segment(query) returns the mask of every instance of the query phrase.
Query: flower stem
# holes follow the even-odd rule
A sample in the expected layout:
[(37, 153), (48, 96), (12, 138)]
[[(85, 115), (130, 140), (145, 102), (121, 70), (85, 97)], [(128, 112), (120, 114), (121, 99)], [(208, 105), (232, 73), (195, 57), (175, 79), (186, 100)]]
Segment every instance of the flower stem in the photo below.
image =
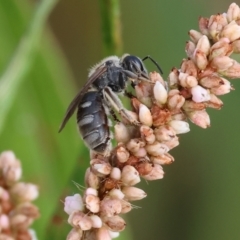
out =
[(100, 5), (102, 24), (102, 29), (104, 48), (104, 55), (110, 55), (114, 54), (118, 55), (122, 54), (122, 45), (121, 30), (120, 11), (120, 7), (119, 0), (101, 0), (99, 1)]

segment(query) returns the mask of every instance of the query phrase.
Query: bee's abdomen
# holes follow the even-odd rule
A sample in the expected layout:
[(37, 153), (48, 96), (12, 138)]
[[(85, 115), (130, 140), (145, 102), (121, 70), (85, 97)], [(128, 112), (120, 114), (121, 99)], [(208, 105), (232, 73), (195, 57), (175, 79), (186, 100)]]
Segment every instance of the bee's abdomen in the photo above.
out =
[(93, 91), (91, 92), (86, 92), (78, 106), (77, 119), (79, 130), (85, 142), (89, 148), (97, 152), (104, 152), (108, 145), (110, 138), (110, 133), (107, 116), (102, 102), (101, 92)]

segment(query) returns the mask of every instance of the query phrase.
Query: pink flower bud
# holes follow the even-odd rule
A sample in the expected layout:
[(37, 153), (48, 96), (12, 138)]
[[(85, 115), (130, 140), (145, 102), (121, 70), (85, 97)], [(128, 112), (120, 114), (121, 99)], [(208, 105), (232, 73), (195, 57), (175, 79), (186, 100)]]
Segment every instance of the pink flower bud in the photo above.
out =
[(91, 219), (92, 223), (92, 227), (95, 228), (101, 228), (102, 226), (102, 221), (100, 217), (96, 215), (92, 215), (88, 217)]
[(151, 157), (151, 161), (156, 164), (162, 165), (166, 165), (170, 164), (174, 162), (174, 160), (173, 155), (172, 157), (169, 153), (165, 153), (167, 154), (157, 156), (153, 156)]
[(211, 60), (216, 57), (227, 56), (229, 56), (232, 52), (233, 51), (232, 48), (234, 47), (232, 47), (228, 38), (222, 38), (213, 45), (212, 46), (210, 50), (210, 53), (209, 60)]
[(206, 104), (206, 106), (211, 108), (218, 109), (218, 110), (221, 109), (222, 105), (223, 107), (223, 103), (218, 97), (217, 98), (215, 94), (210, 94), (210, 99)]
[(121, 201), (122, 205), (122, 209), (121, 214), (123, 214), (131, 211), (132, 209), (132, 205), (127, 201), (123, 200)]
[(155, 135), (153, 133), (153, 129), (147, 126), (142, 125), (140, 128), (140, 131), (143, 136), (144, 140), (149, 144), (152, 144), (155, 140)]
[(209, 19), (207, 18), (200, 17), (199, 20), (199, 28), (202, 34), (207, 35), (205, 36), (209, 36), (208, 26), (209, 22)]
[(120, 180), (121, 176), (121, 170), (119, 168), (115, 167), (113, 167), (110, 174), (110, 177), (115, 180)]
[(183, 105), (185, 101), (185, 98), (181, 95), (180, 94), (179, 90), (175, 89), (169, 91), (167, 106), (168, 104), (169, 109), (173, 110), (177, 110), (181, 108)]
[(155, 84), (153, 89), (154, 97), (156, 101), (160, 106), (166, 103), (168, 94), (167, 91), (163, 85), (164, 84), (161, 84), (158, 80)]
[(82, 211), (84, 208), (82, 197), (81, 198), (80, 194), (74, 194), (76, 195), (66, 197), (64, 203), (64, 210), (66, 213), (70, 215), (73, 212), (78, 210)]
[(238, 61), (233, 60), (233, 62), (232, 66), (225, 70), (221, 71), (219, 71), (219, 73), (227, 77), (232, 79), (237, 78), (239, 78), (240, 76), (240, 63), (236, 62)]
[(232, 43), (233, 51), (235, 53), (240, 53), (240, 40), (237, 40)]
[(184, 113), (180, 112), (180, 113), (173, 114), (172, 116), (172, 120), (176, 120), (185, 121), (187, 120), (187, 118)]
[(169, 122), (169, 126), (171, 126), (174, 130), (177, 133), (175, 134), (180, 134), (189, 132), (190, 131), (189, 124), (187, 122), (183, 121), (182, 121), (173, 120)]
[(105, 160), (96, 159), (94, 159), (90, 161), (91, 168), (93, 172), (99, 176), (104, 176), (110, 174), (112, 168), (110, 164), (109, 163), (104, 161)]
[(209, 127), (210, 125), (210, 120), (209, 116), (205, 110), (202, 110), (200, 111), (186, 112), (187, 115), (192, 122), (200, 127), (205, 128)]
[(138, 171), (132, 166), (128, 165), (126, 165), (122, 170), (122, 175), (121, 179), (124, 185), (129, 186), (135, 185), (136, 184), (140, 182), (140, 179)]
[(91, 229), (92, 227), (92, 222), (89, 216), (85, 215), (79, 222), (78, 224), (81, 230), (86, 231)]
[(112, 239), (119, 237), (120, 233), (118, 232), (109, 231), (109, 233)]
[(167, 142), (165, 142), (165, 143), (169, 149), (170, 150), (174, 148), (179, 145), (179, 139), (176, 135), (174, 138)]
[(174, 68), (173, 68), (168, 77), (168, 80), (170, 88), (176, 88), (178, 84), (178, 79), (179, 73), (178, 69)]
[(197, 78), (198, 74), (198, 70), (194, 62), (192, 61), (194, 60), (188, 59), (183, 59), (181, 66), (181, 70), (183, 73), (187, 73), (189, 75), (193, 76)]
[(172, 140), (176, 135), (175, 131), (174, 130), (174, 129), (167, 125), (163, 126), (162, 126), (154, 129), (154, 133), (156, 137), (157, 141), (162, 142), (167, 142)]
[(202, 36), (203, 36), (202, 33), (199, 32), (195, 30), (190, 30), (188, 34), (189, 34), (191, 40), (195, 43), (197, 43)]
[(121, 190), (117, 189), (112, 189), (108, 194), (110, 197), (119, 199), (123, 199), (124, 197), (124, 195)]
[(223, 95), (228, 93), (232, 90), (233, 90), (229, 81), (223, 78), (222, 79), (222, 85), (218, 87), (212, 88), (211, 89), (211, 93), (212, 93), (216, 95)]
[(87, 238), (90, 240), (96, 240), (94, 239), (99, 240), (112, 240), (111, 235), (110, 237), (109, 231), (106, 227), (102, 227), (99, 229), (97, 229), (95, 238)]
[(208, 37), (206, 35), (202, 35), (198, 42), (197, 41), (196, 50), (194, 51), (198, 51), (206, 55), (208, 55), (210, 51), (210, 43)]
[(100, 206), (100, 201), (99, 197), (98, 197), (94, 195), (88, 194), (90, 195), (86, 195), (85, 198), (86, 208), (90, 210), (91, 212), (95, 213), (99, 212)]
[(89, 167), (86, 171), (85, 176), (85, 183), (87, 187), (92, 187), (90, 188), (98, 189), (100, 180), (99, 180), (98, 176), (91, 171)]
[(234, 20), (229, 23), (229, 24), (224, 27), (221, 33), (221, 37), (225, 37), (229, 39), (230, 41), (231, 42), (232, 42), (240, 38), (240, 27)]
[(188, 100), (186, 101), (185, 102), (183, 106), (184, 111), (189, 111), (202, 110), (206, 108), (205, 103), (201, 103), (200, 101), (200, 103), (196, 103), (195, 101)]
[(10, 227), (9, 219), (7, 215), (3, 214), (1, 214), (0, 217), (0, 221), (1, 231), (5, 229), (9, 229)]
[(155, 156), (161, 155), (167, 153), (169, 150), (169, 148), (164, 144), (158, 142), (154, 142), (154, 143), (150, 145), (150, 144), (146, 146), (146, 149), (149, 154)]
[(152, 116), (150, 111), (145, 105), (141, 104), (140, 103), (139, 114), (139, 119), (141, 123), (148, 126), (152, 126)]
[(179, 80), (182, 87), (191, 88), (197, 85), (198, 83), (197, 79), (195, 77), (191, 76), (188, 75), (188, 74), (180, 72), (179, 76)]
[(10, 189), (10, 193), (11, 195), (15, 200), (17, 202), (31, 201), (35, 200), (38, 196), (39, 195), (38, 188), (36, 185), (28, 183), (18, 182)]
[(81, 229), (77, 228), (73, 228), (68, 234), (67, 236), (67, 240), (78, 240), (82, 238), (83, 232)]
[(120, 214), (120, 213), (122, 209), (121, 199), (113, 198), (106, 197), (101, 201), (100, 206), (100, 211), (102, 216), (112, 217), (112, 216)]
[(212, 60), (211, 65), (212, 67), (217, 69), (217, 70), (221, 72), (221, 71), (225, 71), (226, 70), (232, 66), (234, 62), (234, 60), (226, 56), (222, 56), (224, 57), (216, 57)]
[(219, 39), (219, 34), (222, 30), (228, 23), (226, 16), (223, 14), (218, 14), (216, 15), (212, 15), (209, 20), (208, 27), (209, 32), (212, 38), (216, 41)]
[(118, 232), (123, 231), (125, 228), (126, 224), (125, 222), (120, 216), (116, 215), (117, 216), (109, 217), (104, 217), (103, 220), (106, 225), (111, 231)]
[(117, 148), (117, 153), (116, 151), (117, 158), (120, 163), (123, 163), (127, 161), (130, 155), (130, 154), (126, 148), (121, 146)]
[(145, 179), (150, 181), (153, 180), (162, 179), (164, 176), (164, 172), (161, 165), (157, 164), (154, 164), (154, 165), (151, 172), (147, 175), (141, 176)]
[(2, 169), (9, 168), (11, 165), (15, 163), (16, 159), (15, 154), (11, 151), (5, 151), (1, 153), (0, 156), (0, 169)]
[(227, 12), (227, 18), (230, 23), (232, 20), (237, 20), (240, 13), (240, 11), (239, 6), (235, 3), (234, 3), (230, 4), (230, 5)]
[(151, 97), (152, 93), (152, 88), (151, 84), (150, 84), (146, 82), (140, 82), (135, 88), (135, 92), (137, 97), (141, 102), (142, 103), (149, 107), (151, 107), (152, 103)]
[(133, 187), (123, 187), (122, 192), (124, 193), (125, 197), (125, 199), (129, 201), (133, 201), (140, 200), (146, 197), (147, 195), (144, 191), (139, 188)]
[(192, 88), (191, 89), (192, 96), (192, 100), (198, 103), (201, 102), (207, 101), (210, 100), (210, 95), (209, 91), (208, 91), (204, 88), (198, 85)]
[(127, 145), (127, 149), (132, 152), (134, 153), (135, 152), (139, 151), (140, 148), (145, 146), (145, 143), (139, 139), (137, 138), (135, 139), (131, 139)]
[(210, 89), (214, 87), (218, 87), (222, 85), (223, 83), (223, 81), (221, 77), (220, 77), (216, 74), (212, 75), (210, 75), (205, 77), (201, 79), (200, 79), (199, 83), (202, 84), (200, 85), (206, 88), (210, 88)]
[(196, 46), (193, 42), (189, 41), (186, 43), (185, 51), (188, 57), (192, 59), (196, 48)]
[(150, 173), (152, 169), (152, 163), (148, 162), (144, 161), (146, 162), (140, 162), (136, 165), (135, 166), (135, 167), (139, 173), (140, 176), (142, 176)]
[(208, 63), (207, 55), (199, 50), (197, 49), (196, 49), (193, 56), (194, 60), (196, 64), (199, 69), (203, 70), (207, 67)]
[(114, 130), (114, 135), (117, 142), (120, 143), (120, 142), (124, 143), (128, 142), (131, 138), (130, 133), (127, 127), (121, 122), (120, 122), (116, 124), (115, 123)]

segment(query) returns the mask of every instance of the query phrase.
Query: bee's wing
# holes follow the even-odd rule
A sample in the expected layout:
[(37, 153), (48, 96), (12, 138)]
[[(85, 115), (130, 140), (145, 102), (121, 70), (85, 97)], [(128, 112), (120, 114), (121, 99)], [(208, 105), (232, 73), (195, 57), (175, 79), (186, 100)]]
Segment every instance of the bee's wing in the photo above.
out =
[(75, 97), (72, 101), (67, 109), (65, 116), (61, 124), (58, 132), (61, 132), (62, 130), (65, 126), (67, 122), (73, 114), (75, 111), (84, 94), (86, 93), (90, 86), (93, 82), (107, 71), (107, 67), (105, 65), (101, 65), (88, 79), (88, 80), (81, 90)]

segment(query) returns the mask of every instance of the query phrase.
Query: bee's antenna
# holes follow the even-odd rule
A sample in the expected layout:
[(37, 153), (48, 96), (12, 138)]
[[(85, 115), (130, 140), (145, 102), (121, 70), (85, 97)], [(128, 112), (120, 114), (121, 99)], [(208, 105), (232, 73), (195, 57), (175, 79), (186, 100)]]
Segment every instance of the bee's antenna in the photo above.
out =
[(145, 57), (141, 60), (144, 61), (147, 59), (150, 59), (157, 67), (160, 73), (163, 74), (163, 72), (161, 68), (157, 62), (150, 56), (149, 55)]

